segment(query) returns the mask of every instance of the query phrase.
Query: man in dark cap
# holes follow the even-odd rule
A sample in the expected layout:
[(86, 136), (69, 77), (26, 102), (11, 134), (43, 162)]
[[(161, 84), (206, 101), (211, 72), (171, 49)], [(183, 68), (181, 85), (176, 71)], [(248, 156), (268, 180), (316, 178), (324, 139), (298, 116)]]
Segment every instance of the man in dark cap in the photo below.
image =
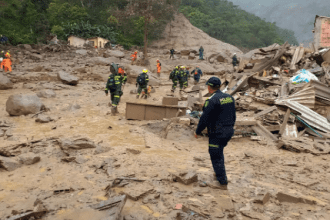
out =
[(227, 185), (228, 183), (225, 169), (224, 160), (224, 156), (223, 151), (228, 142), (234, 134), (234, 130), (233, 128), (236, 120), (236, 116), (235, 103), (234, 98), (228, 94), (223, 93), (219, 90), (221, 83), (220, 79), (216, 77), (211, 77), (207, 82), (208, 90), (211, 95), (205, 102), (203, 109), (203, 113), (200, 119), (195, 135), (196, 139), (207, 126), (209, 138), (209, 152), (216, 177), (220, 184), (219, 188), (223, 189), (227, 189)]

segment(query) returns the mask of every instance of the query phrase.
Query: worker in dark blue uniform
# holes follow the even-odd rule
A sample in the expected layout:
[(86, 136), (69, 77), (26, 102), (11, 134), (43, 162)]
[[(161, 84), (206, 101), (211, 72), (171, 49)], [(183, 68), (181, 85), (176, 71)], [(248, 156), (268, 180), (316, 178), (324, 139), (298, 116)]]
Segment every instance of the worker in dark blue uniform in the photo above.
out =
[(225, 169), (224, 160), (224, 156), (223, 151), (228, 142), (232, 137), (234, 133), (234, 125), (236, 120), (236, 116), (235, 103), (234, 98), (228, 94), (223, 93), (219, 90), (221, 83), (220, 79), (216, 77), (212, 77), (207, 81), (206, 85), (208, 85), (208, 90), (211, 95), (205, 102), (203, 109), (203, 113), (200, 119), (195, 135), (196, 139), (207, 126), (209, 138), (209, 152), (215, 174), (217, 179), (220, 183), (220, 189), (227, 189), (227, 185), (228, 183)]
[(196, 85), (199, 81), (200, 79), (200, 78), (203, 74), (200, 68), (198, 67), (200, 66), (195, 66), (197, 67), (193, 70), (192, 70), (191, 74), (193, 74), (195, 82)]

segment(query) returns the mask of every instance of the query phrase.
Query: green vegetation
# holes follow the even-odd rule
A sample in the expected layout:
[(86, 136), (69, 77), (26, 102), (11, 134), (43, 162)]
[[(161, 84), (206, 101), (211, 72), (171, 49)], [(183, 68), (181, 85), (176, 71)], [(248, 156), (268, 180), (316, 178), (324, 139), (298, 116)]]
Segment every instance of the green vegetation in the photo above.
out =
[(262, 19), (239, 8), (231, 2), (224, 0), (182, 0), (182, 3), (179, 10), (188, 18), (193, 25), (199, 28), (213, 37), (225, 42), (241, 47), (250, 48), (250, 49), (268, 46), (274, 43), (283, 44), (286, 40), (291, 44), (298, 45), (298, 44), (293, 31), (278, 28), (275, 23), (266, 22)]
[(6, 35), (13, 45), (22, 44), (45, 43), (51, 39), (51, 33), (56, 34), (60, 40), (67, 40), (68, 35), (74, 35), (86, 38), (97, 36), (109, 39), (113, 43), (118, 43), (128, 48), (135, 45), (141, 47), (160, 37), (168, 21), (173, 20), (173, 13), (179, 9), (190, 20), (192, 24), (214, 37), (228, 43), (241, 47), (252, 48), (267, 46), (274, 43), (283, 43), (287, 41), (291, 44), (298, 44), (293, 31), (278, 28), (275, 23), (268, 23), (258, 17), (244, 11), (226, 0), (139, 0), (132, 1), (126, 0), (0, 0), (0, 34)]

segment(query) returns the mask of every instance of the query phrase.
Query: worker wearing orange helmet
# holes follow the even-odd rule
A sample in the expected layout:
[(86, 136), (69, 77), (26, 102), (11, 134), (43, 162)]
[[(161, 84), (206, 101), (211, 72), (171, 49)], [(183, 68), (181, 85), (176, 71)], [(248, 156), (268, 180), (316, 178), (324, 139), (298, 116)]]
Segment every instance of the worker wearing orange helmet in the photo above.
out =
[(157, 75), (160, 76), (161, 66), (161, 64), (158, 58), (157, 61)]
[(137, 58), (137, 51), (136, 51), (131, 55), (132, 59), (131, 65), (133, 65), (134, 62)]
[(2, 69), (4, 69), (5, 72), (10, 71), (11, 73), (12, 69), (11, 67), (12, 63), (10, 58), (11, 56), (9, 52), (11, 51), (7, 51), (7, 53), (5, 55), (5, 60), (4, 58), (0, 65), (1, 70)]

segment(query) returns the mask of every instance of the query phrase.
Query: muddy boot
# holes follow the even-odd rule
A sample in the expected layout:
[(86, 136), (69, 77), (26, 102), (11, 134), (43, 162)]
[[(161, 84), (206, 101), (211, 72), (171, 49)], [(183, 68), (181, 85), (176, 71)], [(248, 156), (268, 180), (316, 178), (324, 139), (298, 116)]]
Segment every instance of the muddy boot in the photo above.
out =
[(139, 99), (139, 96), (141, 95), (137, 95), (136, 98)]
[(146, 95), (144, 95), (144, 99), (147, 99), (149, 97)]
[(117, 111), (117, 107), (116, 106), (112, 106), (111, 111), (112, 115), (115, 115)]

